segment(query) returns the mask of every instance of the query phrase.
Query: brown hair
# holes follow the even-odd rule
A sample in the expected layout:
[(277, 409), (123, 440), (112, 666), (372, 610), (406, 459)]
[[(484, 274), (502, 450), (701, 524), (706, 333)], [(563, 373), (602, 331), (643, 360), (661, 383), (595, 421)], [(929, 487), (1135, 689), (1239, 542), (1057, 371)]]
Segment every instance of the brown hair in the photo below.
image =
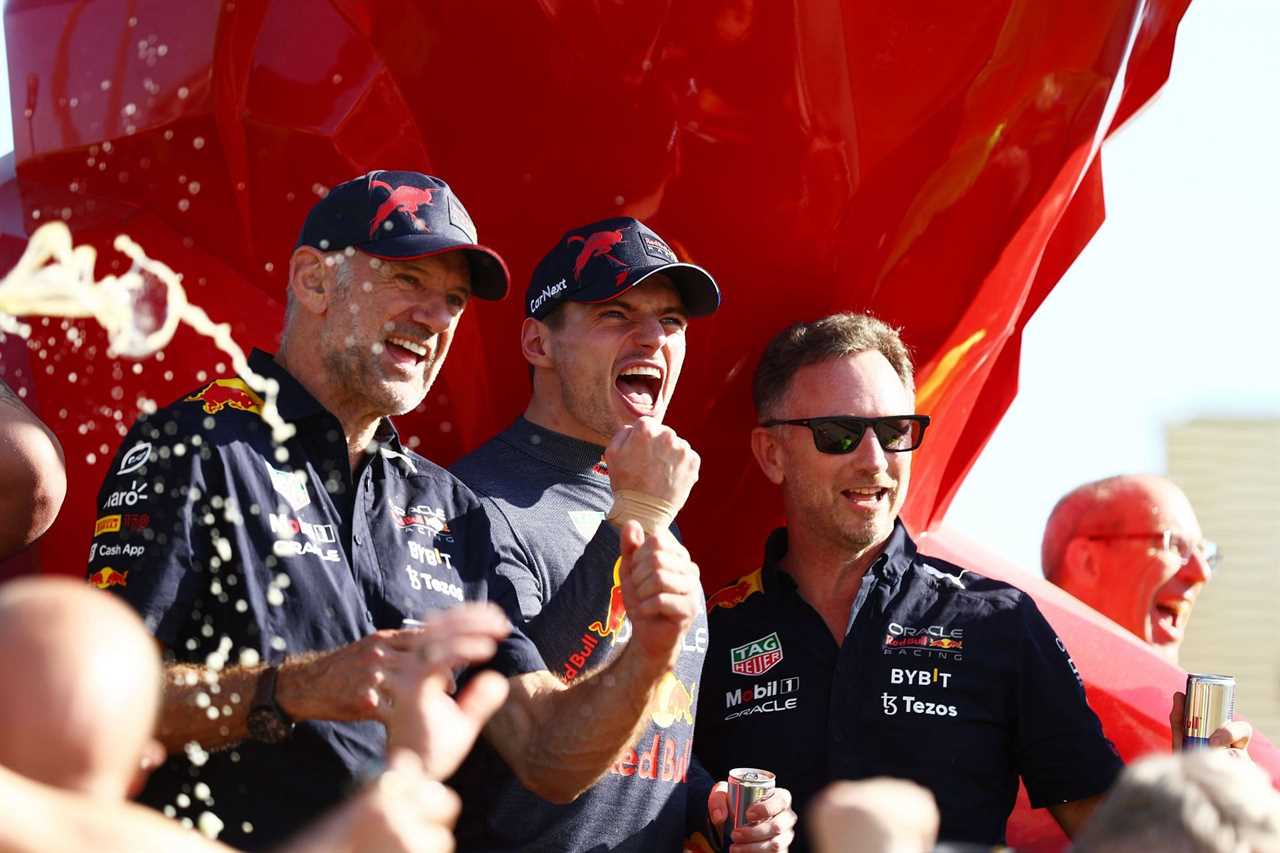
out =
[(878, 351), (886, 358), (908, 390), (914, 392), (914, 370), (910, 355), (897, 330), (869, 314), (839, 313), (815, 321), (797, 323), (785, 329), (770, 341), (761, 357), (753, 378), (753, 395), (757, 416), (764, 419), (785, 394), (795, 373), (804, 366), (859, 354), (868, 351)]

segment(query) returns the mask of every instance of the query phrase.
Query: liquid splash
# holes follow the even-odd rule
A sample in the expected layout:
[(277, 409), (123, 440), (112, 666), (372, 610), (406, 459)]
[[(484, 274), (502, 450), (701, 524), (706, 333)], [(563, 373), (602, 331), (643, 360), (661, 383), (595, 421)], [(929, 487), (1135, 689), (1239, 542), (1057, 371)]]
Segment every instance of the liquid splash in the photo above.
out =
[[(203, 309), (189, 303), (179, 275), (164, 263), (148, 257), (142, 247), (125, 235), (117, 236), (113, 247), (133, 262), (124, 274), (95, 280), (96, 249), (88, 245), (73, 246), (70, 230), (62, 222), (50, 222), (40, 227), (32, 235), (20, 259), (0, 283), (0, 335), (10, 333), (26, 338), (31, 328), (17, 318), (34, 315), (94, 319), (106, 330), (109, 343), (108, 355), (142, 359), (162, 350), (171, 340), (182, 322), (209, 339), (230, 358), (234, 371), (264, 398), (262, 417), (271, 428), (273, 440), (280, 446), (295, 434), (295, 428), (281, 419), (276, 405), (279, 383), (250, 370), (244, 352), (231, 337), (229, 323), (214, 323)], [(164, 288), (163, 310), (157, 310), (150, 296), (157, 281)]]

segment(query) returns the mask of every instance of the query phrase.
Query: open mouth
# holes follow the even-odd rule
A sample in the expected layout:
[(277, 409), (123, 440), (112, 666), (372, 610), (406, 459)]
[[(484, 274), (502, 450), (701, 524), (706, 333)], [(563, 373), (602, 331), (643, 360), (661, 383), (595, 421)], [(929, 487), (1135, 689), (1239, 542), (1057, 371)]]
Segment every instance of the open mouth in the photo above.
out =
[(430, 349), (426, 344), (409, 338), (398, 336), (388, 336), (385, 341), (387, 349), (400, 360), (411, 360), (415, 362), (425, 359), (430, 354)]
[(640, 414), (651, 412), (655, 407), (662, 387), (663, 373), (659, 368), (649, 365), (633, 365), (622, 370), (615, 380), (615, 386), (622, 397), (633, 410)]
[(1191, 609), (1191, 603), (1182, 598), (1168, 601), (1156, 602), (1152, 610), (1153, 623), (1156, 630), (1156, 640), (1164, 639), (1168, 640), (1180, 637), (1186, 626)]
[(841, 494), (853, 505), (865, 508), (874, 508), (879, 506), (887, 499), (889, 491), (888, 487), (870, 486), (845, 489)]

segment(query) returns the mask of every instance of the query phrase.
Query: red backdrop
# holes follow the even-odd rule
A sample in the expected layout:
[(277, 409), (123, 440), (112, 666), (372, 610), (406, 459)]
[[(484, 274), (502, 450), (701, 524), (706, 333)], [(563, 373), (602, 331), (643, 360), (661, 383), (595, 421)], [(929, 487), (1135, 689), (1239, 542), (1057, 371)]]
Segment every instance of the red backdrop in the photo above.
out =
[[(326, 187), (373, 168), (411, 168), (444, 176), (466, 201), (485, 241), (506, 255), (520, 293), (536, 260), (568, 226), (623, 212), (644, 219), (690, 259), (714, 271), (724, 290), (722, 311), (691, 326), (690, 352), (670, 421), (703, 454), (703, 477), (681, 521), (710, 586), (754, 567), (765, 532), (780, 520), (777, 499), (748, 458), (749, 378), (760, 347), (783, 324), (840, 310), (869, 310), (901, 326), (920, 363), (919, 404), (935, 421), (916, 461), (906, 517), (916, 530), (933, 529), (1015, 393), (1021, 329), (1103, 220), (1100, 145), (1105, 138), (1166, 80), (1175, 32), (1189, 0), (982, 0), (893, 4), (864, 0), (460, 0), (430, 3), (282, 0), (51, 2), (10, 0), (5, 14), (16, 151), (0, 163), (0, 261), (11, 262), (33, 227), (51, 218), (65, 218), (79, 240), (100, 246), (99, 272), (120, 269), (109, 241), (123, 230), (184, 275), (191, 296), (244, 345), (275, 346), (288, 256), (305, 212)], [(161, 358), (138, 364), (108, 361), (101, 332), (82, 323), (72, 342), (62, 321), (38, 321), (31, 346), (4, 342), (0, 370), (57, 432), (67, 450), (70, 489), (61, 517), (27, 563), (78, 575), (86, 564), (96, 488), (141, 398), (165, 404), (227, 364), (206, 342), (183, 330)], [(517, 347), (520, 299), (474, 305), (429, 400), (400, 424), (425, 455), (447, 464), (522, 411), (529, 387)], [(1080, 660), (1096, 706), (1127, 757), (1159, 746), (1174, 670), (1052, 590), (1022, 576)], [(1039, 832), (1020, 812), (1013, 837)], [(977, 549), (961, 545), (960, 559), (978, 565)]]

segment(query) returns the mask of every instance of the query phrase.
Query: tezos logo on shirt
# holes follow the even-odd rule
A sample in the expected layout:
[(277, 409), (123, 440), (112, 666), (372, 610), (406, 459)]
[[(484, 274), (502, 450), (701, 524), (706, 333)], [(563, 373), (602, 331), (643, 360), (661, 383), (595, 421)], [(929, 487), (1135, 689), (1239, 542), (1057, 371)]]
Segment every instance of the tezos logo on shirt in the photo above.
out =
[(783, 659), (783, 653), (778, 635), (774, 632), (766, 636), (731, 649), (731, 670), (739, 675), (758, 676), (768, 671)]

